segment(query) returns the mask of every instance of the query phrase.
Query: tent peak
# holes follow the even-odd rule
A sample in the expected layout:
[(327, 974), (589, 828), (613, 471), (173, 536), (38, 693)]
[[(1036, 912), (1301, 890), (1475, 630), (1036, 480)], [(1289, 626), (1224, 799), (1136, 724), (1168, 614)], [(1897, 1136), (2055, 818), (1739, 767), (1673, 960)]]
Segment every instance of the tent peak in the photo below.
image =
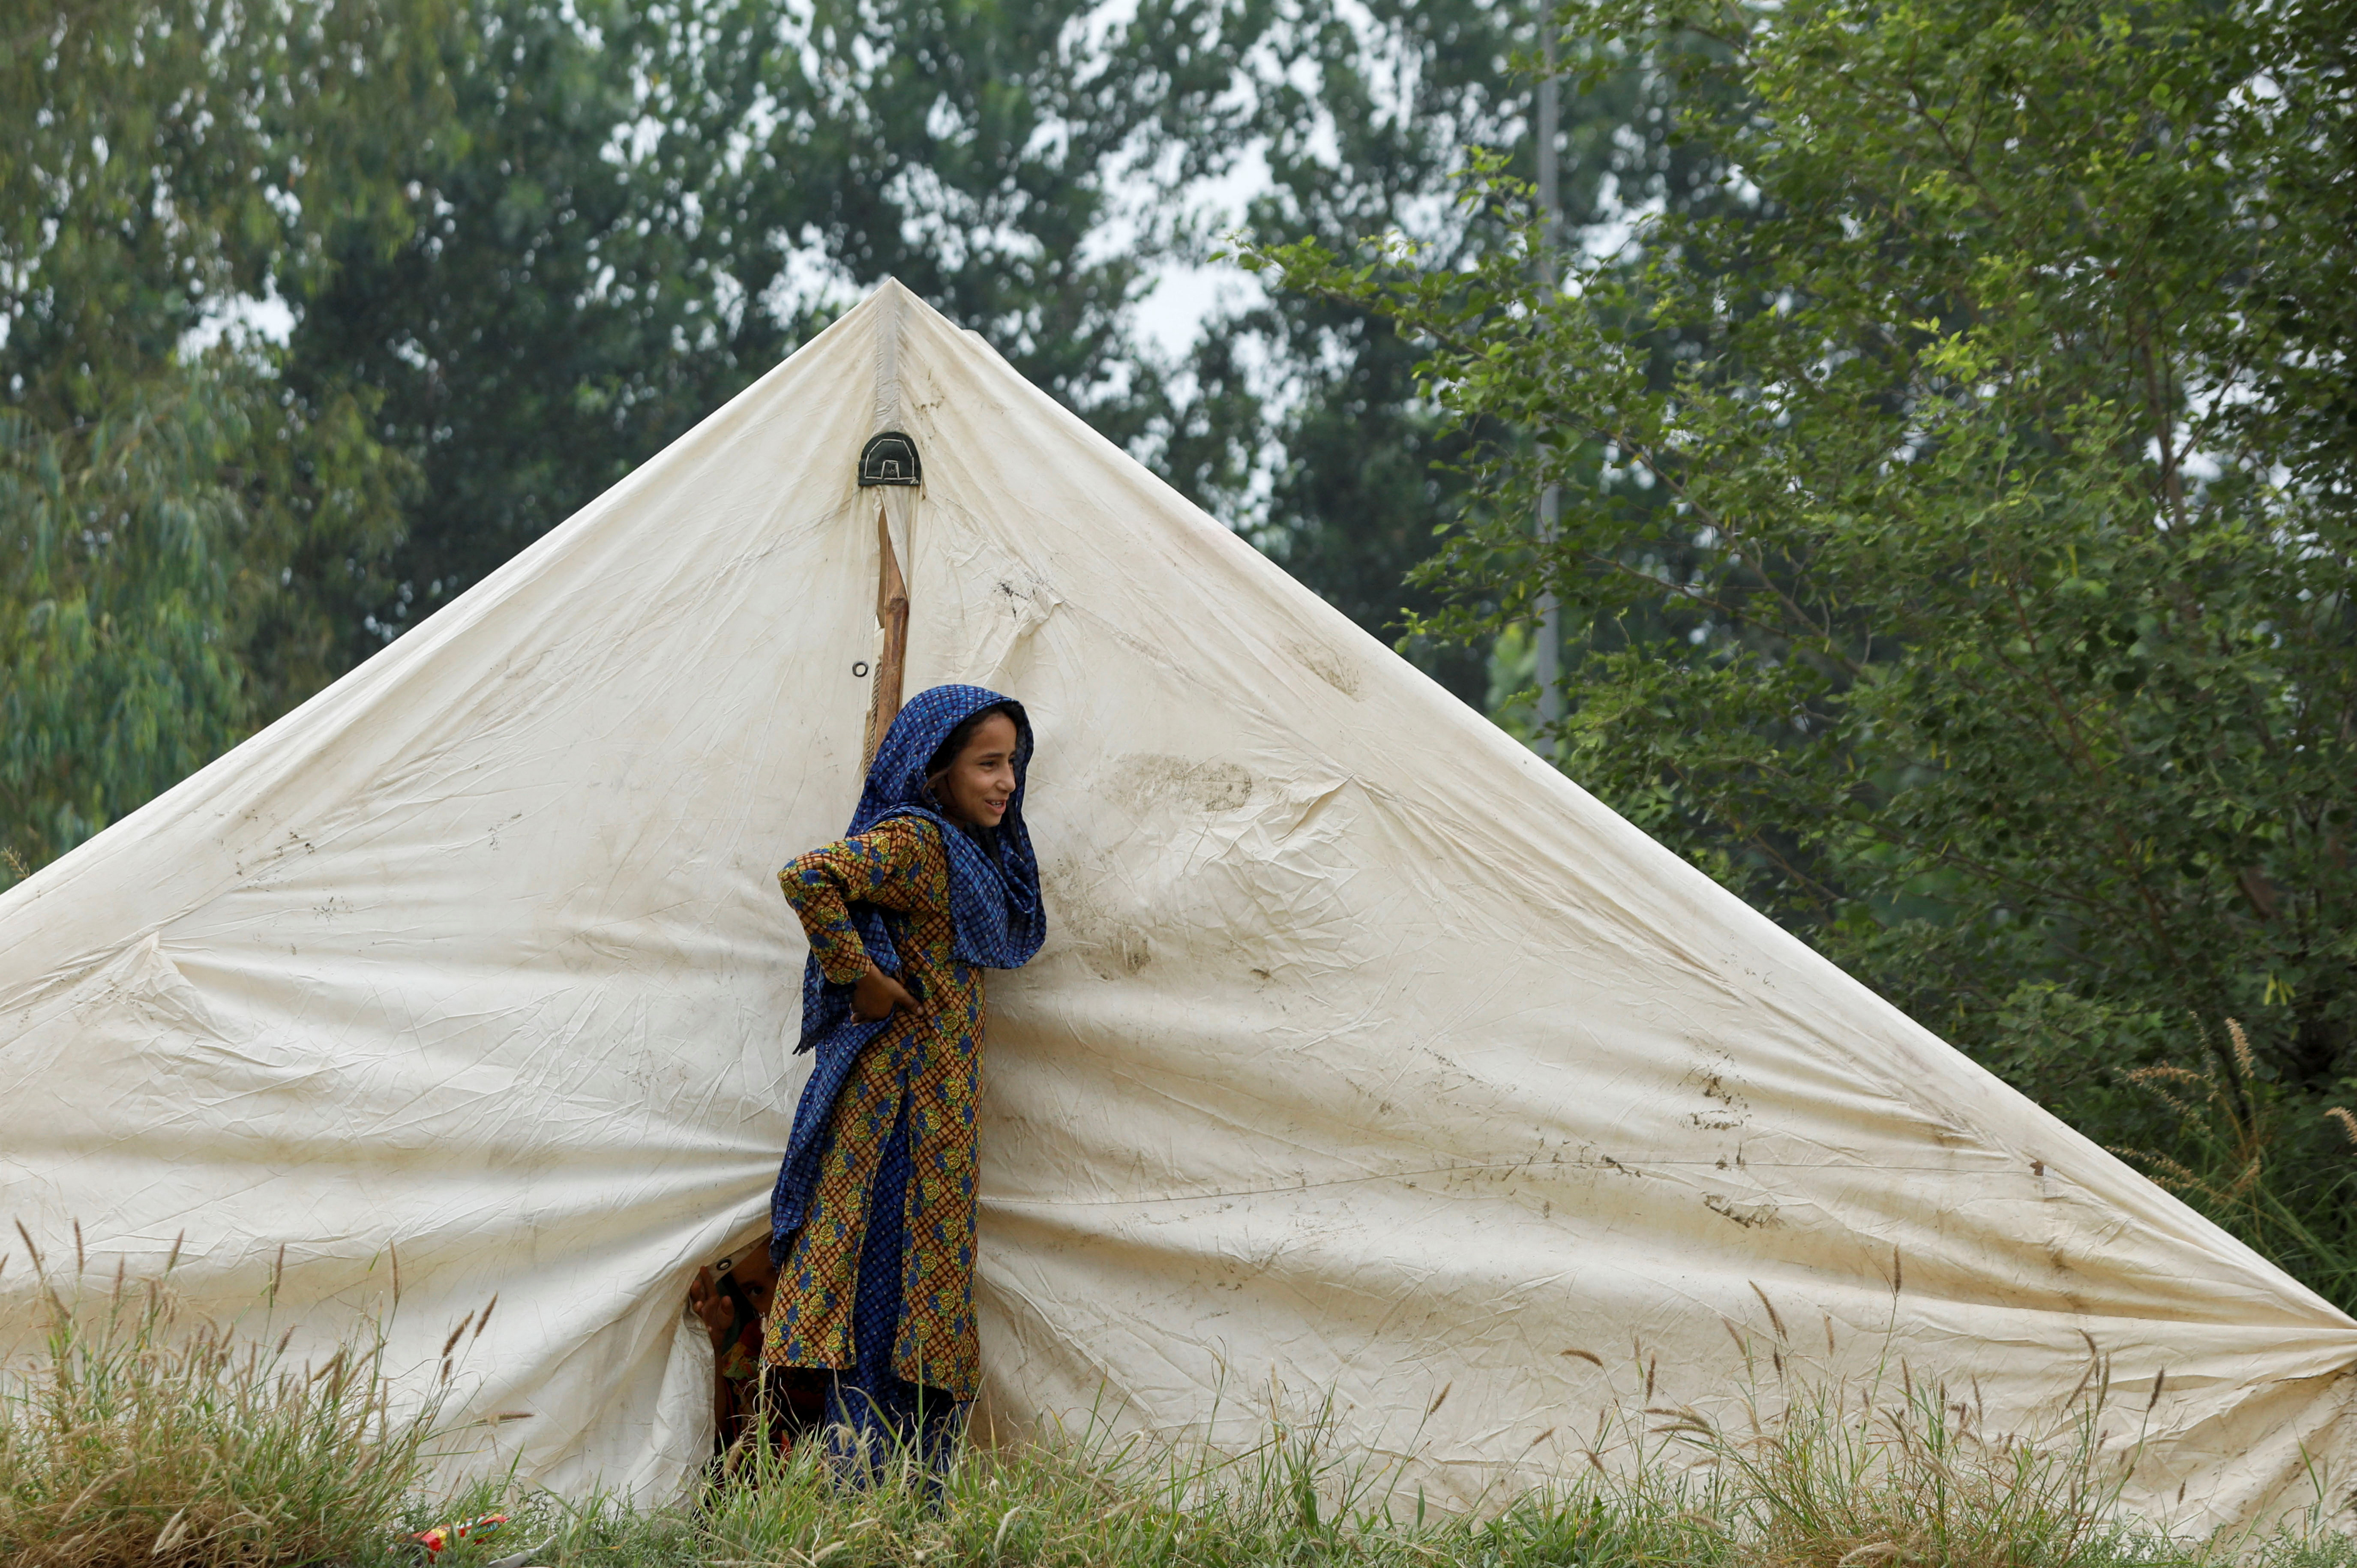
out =
[[(877, 435), (899, 430), (901, 426), (899, 355), (900, 339), (903, 329), (904, 304), (915, 296), (895, 278), (888, 278), (869, 298), (877, 313), (874, 408), (871, 422), (871, 434)], [(863, 453), (863, 483), (866, 457)]]

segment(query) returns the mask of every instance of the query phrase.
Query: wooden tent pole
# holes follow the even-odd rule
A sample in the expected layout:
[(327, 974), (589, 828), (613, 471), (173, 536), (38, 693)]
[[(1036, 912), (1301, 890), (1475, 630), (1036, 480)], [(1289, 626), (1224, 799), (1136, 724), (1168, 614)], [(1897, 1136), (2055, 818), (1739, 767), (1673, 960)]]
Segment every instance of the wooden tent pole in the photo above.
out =
[(884, 631), (884, 646), (877, 667), (862, 768), (863, 777), (901, 707), (909, 609), (908, 591), (890, 535), (887, 512), (879, 502), (878, 521), (880, 557), (877, 618)]

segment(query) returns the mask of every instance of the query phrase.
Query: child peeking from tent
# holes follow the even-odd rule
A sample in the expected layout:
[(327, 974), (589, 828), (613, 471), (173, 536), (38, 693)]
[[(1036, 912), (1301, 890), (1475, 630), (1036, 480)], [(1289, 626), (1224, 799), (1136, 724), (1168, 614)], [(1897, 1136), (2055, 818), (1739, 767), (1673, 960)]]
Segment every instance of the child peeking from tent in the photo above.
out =
[(976, 1126), (985, 1018), (984, 969), (1019, 967), (1038, 951), (1045, 931), (1036, 859), (1021, 811), (1033, 734), (1021, 703), (983, 688), (947, 684), (920, 693), (900, 711), (877, 752), (846, 837), (795, 858), (780, 880), (809, 938), (799, 1051), (816, 1051), (773, 1197), (771, 1258), (779, 1269), (761, 1348), (775, 1412), (789, 1423), (793, 1404), (823, 1397), (829, 1453), (856, 1474), (898, 1447), (937, 1467), (947, 1461), (981, 1376), (974, 1312)]
[[(765, 1246), (701, 1269), (689, 1288), (688, 1305), (705, 1325), (714, 1350), (716, 1369), (715, 1401), (716, 1448), (723, 1454), (756, 1431), (760, 1392), (764, 1326), (773, 1294), (777, 1273)], [(790, 1449), (793, 1432), (813, 1425), (820, 1412), (813, 1390), (782, 1391), (785, 1419), (770, 1421), (769, 1435), (781, 1452)]]

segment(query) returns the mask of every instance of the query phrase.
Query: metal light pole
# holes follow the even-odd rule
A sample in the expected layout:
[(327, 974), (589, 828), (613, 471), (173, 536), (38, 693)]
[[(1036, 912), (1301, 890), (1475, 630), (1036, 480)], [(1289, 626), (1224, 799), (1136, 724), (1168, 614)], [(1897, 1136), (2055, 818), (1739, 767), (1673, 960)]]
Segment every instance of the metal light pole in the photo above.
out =
[[(1550, 0), (1542, 0), (1540, 21), (1544, 72), (1537, 87), (1535, 145), (1538, 194), (1541, 214), (1539, 272), (1544, 293), (1551, 300), (1559, 284), (1555, 250), (1561, 216), (1556, 150), (1559, 110), (1556, 73), (1556, 38)], [(1560, 662), (1561, 622), (1559, 603), (1552, 589), (1540, 594), (1535, 675), (1539, 689), (1539, 714), (1542, 722), (1552, 725), (1563, 718)], [(1556, 538), (1560, 509), (1559, 488), (1551, 482), (1542, 490), (1537, 527), (1543, 554)]]

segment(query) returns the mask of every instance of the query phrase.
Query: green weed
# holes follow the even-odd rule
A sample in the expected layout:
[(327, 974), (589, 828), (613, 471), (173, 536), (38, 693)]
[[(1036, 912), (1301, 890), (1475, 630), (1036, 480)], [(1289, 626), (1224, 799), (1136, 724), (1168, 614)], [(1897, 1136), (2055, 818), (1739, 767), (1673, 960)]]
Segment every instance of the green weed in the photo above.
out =
[(253, 1568), (351, 1560), (373, 1552), (403, 1503), (424, 1485), (432, 1412), (393, 1414), (377, 1345), (347, 1345), (317, 1366), (287, 1363), (286, 1340), (247, 1339), (232, 1326), (189, 1320), (160, 1283), (89, 1290), (45, 1278), (45, 1322), (37, 1345), (0, 1379), (0, 1563), (22, 1568)]
[(380, 1348), (346, 1348), (320, 1366), (289, 1366), (284, 1346), (184, 1316), (162, 1287), (51, 1292), (44, 1337), (0, 1386), (0, 1563), (29, 1568), (388, 1568), (422, 1562), (414, 1532), (499, 1511), (511, 1519), (497, 1534), (449, 1547), (436, 1568), (483, 1568), (521, 1552), (554, 1568), (2357, 1568), (2357, 1552), (2319, 1506), (2305, 1529), (2259, 1538), (2175, 1539), (2124, 1518), (2114, 1505), (2136, 1450), (2136, 1412), (2111, 1409), (2100, 1356), (2085, 1383), (2037, 1434), (1989, 1432), (1976, 1398), (1898, 1367), (1858, 1383), (1812, 1382), (1776, 1339), (1758, 1338), (1764, 1381), (1725, 1419), (1637, 1401), (1604, 1412), (1577, 1473), (1462, 1512), (1431, 1506), (1398, 1459), (1342, 1445), (1329, 1409), (1272, 1413), (1261, 1442), (1241, 1455), (1116, 1436), (1107, 1423), (1032, 1444), (973, 1443), (938, 1477), (898, 1455), (865, 1487), (841, 1480), (810, 1444), (781, 1459), (759, 1447), (737, 1453), (669, 1508), (521, 1494), (497, 1478), (452, 1491), (431, 1484), (432, 1414), (393, 1415)]
[[(579, 1504), (526, 1498), (514, 1541), (547, 1541), (533, 1560), (559, 1568), (1233, 1568), (1308, 1563), (1365, 1568), (2357, 1568), (2349, 1541), (2320, 1530), (2244, 1541), (2178, 1541), (2118, 1517), (2112, 1509), (2132, 1449), (2101, 1436), (2099, 1391), (2043, 1442), (1985, 1433), (1973, 1402), (1894, 1371), (1892, 1389), (1803, 1390), (1771, 1412), (1748, 1402), (1737, 1431), (1680, 1408), (1612, 1412), (1598, 1434), (1598, 1453), (1578, 1477), (1471, 1515), (1428, 1507), (1392, 1463), (1339, 1448), (1323, 1416), (1272, 1423), (1262, 1444), (1240, 1456), (1114, 1439), (1101, 1431), (1022, 1447), (970, 1446), (944, 1476), (931, 1477), (903, 1455), (869, 1487), (845, 1485), (808, 1448), (778, 1462), (755, 1454), (673, 1509), (635, 1510), (609, 1498)], [(445, 1568), (478, 1568), (514, 1547), (493, 1541), (446, 1560)], [(450, 1518), (500, 1500), (487, 1491), (453, 1502)]]

